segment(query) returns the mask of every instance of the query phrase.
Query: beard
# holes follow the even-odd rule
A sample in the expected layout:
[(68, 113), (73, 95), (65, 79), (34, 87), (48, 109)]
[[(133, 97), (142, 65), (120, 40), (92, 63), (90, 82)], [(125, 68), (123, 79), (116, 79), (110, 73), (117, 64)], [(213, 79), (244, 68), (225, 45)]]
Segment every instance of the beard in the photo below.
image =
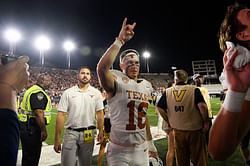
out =
[(86, 80), (86, 81), (79, 79), (78, 81), (82, 84), (84, 85), (89, 83), (90, 81), (91, 80)]

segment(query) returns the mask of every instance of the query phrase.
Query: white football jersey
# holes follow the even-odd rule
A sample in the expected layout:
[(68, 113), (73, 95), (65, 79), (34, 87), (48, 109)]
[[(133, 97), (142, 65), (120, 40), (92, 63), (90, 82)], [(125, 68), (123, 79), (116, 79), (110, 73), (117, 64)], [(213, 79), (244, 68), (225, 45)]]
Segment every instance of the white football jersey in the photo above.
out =
[[(130, 133), (141, 132), (141, 131), (145, 133), (145, 129), (146, 123), (145, 125), (147, 111), (149, 104), (149, 99), (151, 95), (153, 89), (151, 83), (143, 79), (138, 79), (138, 83), (131, 79), (121, 72), (114, 69), (112, 72), (115, 79), (115, 83), (116, 89), (115, 95), (110, 99), (108, 101), (109, 106), (110, 110), (110, 118), (112, 127), (111, 130), (111, 134), (113, 130), (121, 132), (126, 135), (129, 131)], [(118, 135), (115, 136), (118, 137)]]

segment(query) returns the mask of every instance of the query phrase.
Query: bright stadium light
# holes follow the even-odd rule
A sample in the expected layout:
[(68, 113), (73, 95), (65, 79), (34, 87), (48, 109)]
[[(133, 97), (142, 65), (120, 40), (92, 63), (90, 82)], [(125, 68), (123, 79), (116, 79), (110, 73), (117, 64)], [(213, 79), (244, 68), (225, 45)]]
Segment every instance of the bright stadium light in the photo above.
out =
[(72, 51), (76, 48), (75, 47), (74, 43), (68, 40), (69, 41), (65, 41), (63, 45), (64, 49), (67, 51)]
[(43, 68), (44, 62), (44, 57), (45, 51), (46, 51), (51, 47), (51, 43), (50, 41), (46, 36), (42, 35), (40, 36), (38, 36), (35, 40), (35, 44), (36, 48), (38, 48), (40, 52), (40, 63)]
[(21, 34), (17, 29), (13, 28), (8, 28), (10, 29), (7, 29), (4, 33), (5, 38), (8, 40), (9, 44), (9, 50), (10, 56), (14, 56), (15, 48), (16, 48), (16, 44), (21, 38)]
[(67, 59), (68, 65), (68, 69), (70, 69), (70, 56), (71, 50), (72, 52), (75, 48), (75, 44), (71, 41), (68, 40), (64, 42), (63, 46), (67, 53)]
[(144, 59), (145, 57), (146, 64), (145, 62), (147, 71), (149, 74), (149, 66), (148, 59), (150, 58), (151, 54), (147, 51), (146, 50), (143, 54)]
[(37, 37), (35, 41), (35, 45), (37, 49), (38, 48), (40, 50), (44, 50), (45, 51), (49, 49), (50, 47), (50, 41), (46, 36), (40, 35), (42, 36)]
[(171, 66), (171, 68), (172, 70), (176, 70), (178, 68), (174, 66)]

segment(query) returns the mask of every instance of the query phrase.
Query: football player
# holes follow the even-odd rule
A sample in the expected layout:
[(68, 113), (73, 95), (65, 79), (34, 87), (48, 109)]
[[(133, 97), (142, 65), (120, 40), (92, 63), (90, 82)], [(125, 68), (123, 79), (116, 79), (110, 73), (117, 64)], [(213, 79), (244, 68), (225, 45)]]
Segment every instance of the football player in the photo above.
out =
[(147, 109), (149, 105), (149, 99), (152, 92), (152, 87), (150, 83), (143, 79), (139, 79), (138, 77), (140, 65), (139, 54), (136, 50), (130, 49), (123, 51), (120, 55), (120, 67), (122, 72), (116, 70), (112, 71), (110, 69), (114, 62), (119, 51), (123, 44), (131, 39), (134, 35), (134, 28), (137, 23), (127, 24), (127, 18), (125, 18), (119, 35), (113, 44), (109, 47), (100, 60), (97, 66), (97, 71), (100, 83), (107, 93), (107, 97), (110, 110), (110, 119), (112, 126), (110, 136), (110, 140), (107, 151), (108, 166), (127, 165), (131, 166), (134, 165), (138, 165), (145, 166), (149, 165), (148, 150), (151, 156), (158, 156), (157, 151), (153, 143), (149, 123), (147, 117)]

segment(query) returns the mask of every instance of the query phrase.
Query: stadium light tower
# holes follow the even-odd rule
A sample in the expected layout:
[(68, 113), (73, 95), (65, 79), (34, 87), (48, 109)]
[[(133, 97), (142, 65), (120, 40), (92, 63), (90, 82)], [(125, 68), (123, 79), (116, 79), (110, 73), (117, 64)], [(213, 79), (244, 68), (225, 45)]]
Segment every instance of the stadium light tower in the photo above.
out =
[(63, 45), (63, 46), (66, 51), (67, 55), (68, 69), (70, 69), (70, 56), (71, 50), (72, 52), (75, 48), (75, 44), (72, 42), (68, 40), (69, 41), (65, 41)]
[(43, 68), (44, 65), (44, 59), (45, 51), (47, 51), (50, 47), (51, 44), (49, 39), (45, 36), (41, 35), (42, 36), (38, 36), (35, 40), (35, 44), (36, 48), (38, 48), (40, 52), (40, 63)]
[(147, 51), (146, 50), (143, 54), (143, 56), (145, 59), (147, 72), (149, 73), (149, 66), (148, 59), (150, 58), (151, 54)]
[(9, 52), (10, 56), (14, 56), (15, 48), (16, 48), (16, 44), (21, 38), (21, 34), (18, 30), (13, 28), (10, 28), (6, 30), (4, 34), (5, 38), (8, 40), (9, 44)]

